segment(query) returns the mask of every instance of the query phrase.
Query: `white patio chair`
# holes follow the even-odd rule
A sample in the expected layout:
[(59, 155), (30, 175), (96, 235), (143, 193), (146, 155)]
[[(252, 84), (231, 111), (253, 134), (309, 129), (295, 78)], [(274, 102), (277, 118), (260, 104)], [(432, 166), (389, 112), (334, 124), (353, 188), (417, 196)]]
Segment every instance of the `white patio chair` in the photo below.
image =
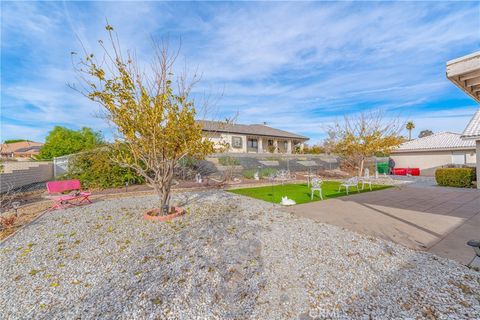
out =
[(311, 181), (311, 200), (313, 200), (314, 194), (316, 190), (317, 192), (318, 190), (320, 199), (323, 200), (322, 191), (322, 186), (323, 182), (321, 179), (317, 178), (313, 178)]
[(362, 190), (364, 190), (366, 183), (369, 187), (370, 191), (372, 191), (372, 182), (369, 175), (369, 170), (367, 167), (364, 171), (364, 175), (360, 180), (361, 185), (362, 183)]
[(358, 189), (359, 180), (357, 176), (350, 178), (344, 182), (340, 184), (338, 192), (340, 192), (342, 187), (343, 187), (347, 190), (346, 191), (347, 196), (349, 193), (349, 189), (350, 187), (354, 187), (358, 190), (356, 191), (359, 192), (359, 187)]

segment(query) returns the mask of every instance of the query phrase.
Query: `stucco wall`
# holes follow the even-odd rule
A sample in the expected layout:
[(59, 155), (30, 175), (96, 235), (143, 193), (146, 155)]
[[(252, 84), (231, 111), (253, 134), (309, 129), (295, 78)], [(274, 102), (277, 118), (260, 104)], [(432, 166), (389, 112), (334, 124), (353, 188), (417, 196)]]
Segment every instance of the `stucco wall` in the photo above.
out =
[[(268, 142), (271, 139), (278, 148), (278, 153), (287, 153), (292, 151), (294, 147), (294, 140), (285, 138), (271, 138), (252, 135), (247, 136), (247, 135), (236, 134), (222, 133), (209, 133), (204, 137), (214, 142), (216, 148), (219, 149), (225, 146), (227, 143), (231, 147), (225, 152), (234, 153), (242, 153), (253, 152), (248, 150), (247, 142), (247, 138), (257, 139), (258, 149), (258, 153), (269, 153)], [(241, 148), (237, 148), (233, 147), (233, 137), (241, 138), (242, 142)], [(288, 143), (290, 140), (290, 151), (284, 143)]]
[[(219, 149), (223, 147), (227, 144), (231, 146), (228, 151), (228, 152), (235, 153), (242, 153), (247, 152), (247, 139), (245, 135), (230, 134), (222, 133), (209, 133), (207, 137), (210, 140), (215, 143), (215, 148)], [(233, 148), (232, 145), (232, 138), (233, 136), (238, 137), (242, 139), (242, 147), (240, 148)]]
[[(405, 152), (392, 154), (391, 157), (395, 162), (395, 166), (401, 168), (420, 168), (422, 175), (428, 175), (433, 176), (437, 168), (453, 163), (452, 160), (453, 151), (435, 151), (433, 152)], [(476, 159), (475, 154), (473, 150), (465, 150), (461, 151), (455, 151), (456, 154), (463, 154), (466, 158), (466, 163), (475, 163)]]
[(476, 154), (474, 150), (466, 152), (466, 162), (469, 164), (475, 164), (476, 162)]

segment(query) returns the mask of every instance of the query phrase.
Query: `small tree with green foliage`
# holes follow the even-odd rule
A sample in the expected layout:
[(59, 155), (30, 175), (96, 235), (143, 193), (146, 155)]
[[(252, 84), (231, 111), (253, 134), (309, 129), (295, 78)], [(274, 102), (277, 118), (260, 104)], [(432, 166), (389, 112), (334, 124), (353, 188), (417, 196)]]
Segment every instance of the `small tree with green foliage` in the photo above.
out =
[(41, 148), (38, 157), (40, 159), (50, 159), (83, 151), (92, 149), (104, 143), (101, 134), (85, 127), (79, 130), (73, 130), (60, 126), (55, 126), (53, 130), (49, 132), (45, 143)]
[(134, 55), (121, 50), (118, 37), (111, 26), (107, 24), (106, 29), (110, 39), (108, 47), (100, 40), (104, 55), (98, 59), (92, 54), (85, 53), (76, 67), (85, 89), (80, 91), (90, 99), (100, 104), (105, 114), (105, 118), (114, 129), (114, 145), (119, 146), (114, 159), (121, 165), (132, 169), (154, 188), (160, 200), (161, 214), (169, 213), (169, 202), (175, 167), (181, 159), (190, 156), (198, 159), (214, 152), (213, 142), (202, 137), (202, 126), (195, 121), (196, 110), (194, 101), (190, 96), (193, 85), (198, 81), (195, 74), (189, 82), (185, 74), (174, 78), (174, 65), (177, 55), (171, 55), (167, 47), (154, 42), (154, 58), (147, 73), (137, 62)]
[(429, 136), (434, 134), (433, 131), (426, 129), (428, 130), (423, 130), (419, 133), (418, 137), (421, 138)]

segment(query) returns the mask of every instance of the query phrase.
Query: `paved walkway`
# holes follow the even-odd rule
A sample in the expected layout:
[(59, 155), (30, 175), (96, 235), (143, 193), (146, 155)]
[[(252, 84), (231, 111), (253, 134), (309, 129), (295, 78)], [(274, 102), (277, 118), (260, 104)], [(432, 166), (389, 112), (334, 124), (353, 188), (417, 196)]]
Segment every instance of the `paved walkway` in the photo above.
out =
[(472, 189), (462, 189), (426, 186), (417, 186), (413, 184), (400, 186), (385, 190), (361, 194), (354, 194), (350, 196), (298, 205), (286, 208), (289, 212), (318, 221), (335, 225), (359, 232), (390, 240), (415, 249), (425, 250), (447, 258), (454, 259), (464, 264), (468, 264), (473, 256), (473, 250), (465, 244), (469, 239), (480, 239), (480, 191)]

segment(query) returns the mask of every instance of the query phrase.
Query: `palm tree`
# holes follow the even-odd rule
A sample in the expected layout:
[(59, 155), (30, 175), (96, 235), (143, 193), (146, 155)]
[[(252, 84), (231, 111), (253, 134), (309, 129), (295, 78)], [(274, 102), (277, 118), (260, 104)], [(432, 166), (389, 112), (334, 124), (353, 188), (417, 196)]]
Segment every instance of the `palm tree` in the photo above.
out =
[(409, 140), (411, 140), (411, 135), (412, 131), (415, 127), (415, 123), (414, 125), (413, 121), (410, 121), (406, 123), (406, 128), (409, 132)]

